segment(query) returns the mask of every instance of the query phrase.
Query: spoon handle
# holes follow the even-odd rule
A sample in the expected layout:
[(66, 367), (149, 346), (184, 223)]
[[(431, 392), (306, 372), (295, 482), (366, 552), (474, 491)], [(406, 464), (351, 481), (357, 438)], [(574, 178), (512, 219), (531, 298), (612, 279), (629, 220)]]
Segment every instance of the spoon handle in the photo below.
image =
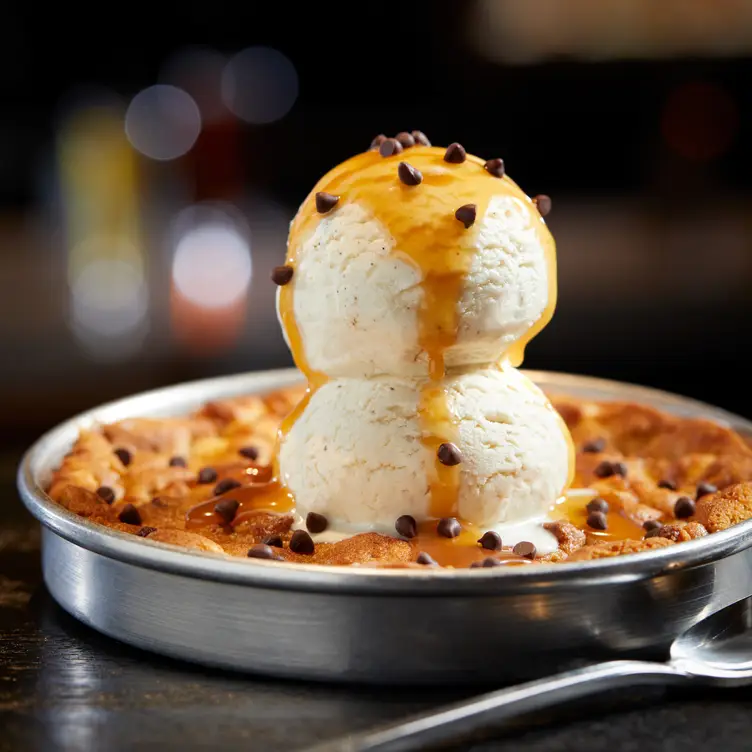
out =
[(668, 664), (628, 660), (601, 663), (496, 691), (434, 711), (430, 711), (407, 720), (315, 746), (307, 752), (398, 752), (431, 748), (480, 729), (491, 722), (495, 724), (519, 715), (616, 687), (635, 685), (678, 683), (690, 677)]

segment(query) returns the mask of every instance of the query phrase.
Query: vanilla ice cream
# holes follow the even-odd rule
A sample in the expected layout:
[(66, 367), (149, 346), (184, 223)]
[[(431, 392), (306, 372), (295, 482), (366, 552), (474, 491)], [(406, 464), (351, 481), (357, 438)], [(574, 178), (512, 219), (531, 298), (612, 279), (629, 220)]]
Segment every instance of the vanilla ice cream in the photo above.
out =
[[(281, 449), (282, 480), (295, 496), (298, 514), (304, 518), (310, 511), (325, 515), (334, 531), (374, 530), (394, 534), (394, 520), (406, 513), (420, 521), (431, 517), (430, 483), (434, 473), (435, 456), (421, 441), (423, 428), (419, 415), (421, 383), (406, 378), (382, 377), (367, 379), (332, 379), (315, 392), (306, 408), (290, 430)], [(524, 375), (512, 367), (498, 368), (494, 366), (448, 377), (445, 381), (449, 413), (457, 418), (459, 428), (457, 445), (462, 453), (457, 511), (459, 517), (483, 528), (505, 533), (509, 526), (544, 517), (551, 504), (564, 489), (568, 475), (568, 447), (559, 418), (541, 391)]]
[[(334, 376), (363, 377), (386, 374), (406, 376), (426, 375), (426, 354), (420, 345), (418, 320), (422, 295), (420, 269), (401, 253), (390, 231), (364, 206), (352, 202), (323, 217), (310, 234), (300, 240), (295, 273), (294, 312), (309, 368)], [(512, 195), (492, 196), (484, 215), (462, 241), (471, 259), (456, 306), (459, 324), (455, 343), (445, 351), (447, 366), (494, 363), (541, 318), (549, 299), (548, 265), (545, 242), (541, 237), (539, 216), (525, 196), (518, 190)]]
[(308, 378), (310, 394), (283, 426), (277, 458), (279, 480), (295, 497), (299, 528), (311, 512), (326, 517), (329, 536), (374, 530), (395, 535), (395, 520), (407, 514), (417, 522), (457, 517), (463, 525), (500, 532), (506, 544), (532, 540), (542, 552), (556, 547), (555, 540), (539, 524), (568, 483), (572, 472), (571, 445), (566, 428), (541, 391), (517, 370), (526, 344), (550, 319), (556, 302), (555, 246), (541, 215), (549, 200), (531, 200), (504, 173), (503, 162), (469, 156), (457, 143), (446, 149), (409, 145), (403, 151), (393, 139), (343, 163), (322, 178), (301, 207), (291, 226), (286, 265), (275, 270), (279, 317), (295, 362)]

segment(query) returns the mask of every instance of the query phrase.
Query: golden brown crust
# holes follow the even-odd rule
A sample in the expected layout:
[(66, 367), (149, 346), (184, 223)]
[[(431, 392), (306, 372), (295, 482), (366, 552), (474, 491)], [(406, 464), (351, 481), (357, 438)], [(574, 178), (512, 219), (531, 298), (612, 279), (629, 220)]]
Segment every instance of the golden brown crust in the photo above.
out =
[(98, 496), (87, 489), (69, 484), (60, 488), (58, 495), (58, 500), (60, 504), (70, 511), (80, 516), (93, 519), (100, 522), (106, 522), (116, 519), (113, 509)]
[(224, 549), (216, 542), (199, 534), (173, 529), (159, 529), (144, 536), (147, 540), (184, 547), (206, 552), (217, 553), (224, 553)]
[(697, 503), (695, 515), (696, 521), (702, 524), (711, 533), (726, 529), (734, 525), (752, 518), (752, 483), (739, 483), (702, 498)]
[(362, 533), (335, 543), (323, 543), (316, 545), (313, 556), (307, 556), (293, 553), (286, 548), (283, 553), (287, 560), (302, 563), (309, 563), (335, 565), (368, 564), (372, 562), (387, 561), (394, 563), (406, 563), (414, 559), (412, 548), (408, 542), (375, 533)]
[(614, 557), (662, 548), (675, 543), (673, 541), (660, 537), (654, 537), (641, 540), (622, 540), (610, 541), (588, 545), (580, 549), (567, 558), (566, 562), (588, 561)]
[(697, 522), (674, 521), (676, 522), (664, 525), (658, 530), (657, 535), (659, 537), (665, 538), (674, 542), (680, 542), (687, 541), (706, 536), (708, 533), (707, 529), (701, 524)]
[[(292, 516), (260, 512), (245, 515), (238, 524), (211, 524), (200, 528), (186, 527), (186, 511), (214, 497), (215, 480), (199, 482), (200, 470), (210, 468), (218, 471), (218, 478), (248, 479), (252, 468), (270, 463), (280, 421), (304, 394), (301, 386), (263, 396), (251, 395), (209, 402), (194, 414), (183, 418), (151, 419), (134, 418), (83, 431), (51, 481), (49, 495), (71, 511), (122, 532), (137, 534), (143, 527), (154, 528), (148, 539), (235, 556), (246, 556), (250, 546), (274, 536), (282, 537), (283, 547), (275, 551), (288, 561), (341, 565), (413, 567), (416, 550), (405, 541), (373, 533), (357, 535), (337, 543), (318, 543), (311, 557), (289, 551)], [(545, 525), (560, 545), (554, 553), (537, 558), (538, 562), (584, 561), (650, 550), (714, 533), (752, 517), (752, 444), (729, 428), (703, 420), (677, 418), (644, 405), (623, 402), (599, 403), (554, 397), (553, 402), (570, 429), (577, 450), (575, 487), (590, 489), (609, 504), (609, 518), (620, 522), (622, 530), (602, 533), (585, 525), (584, 499), (581, 503), (577, 525), (567, 518)], [(674, 513), (678, 498), (695, 499), (702, 482), (722, 489), (700, 498), (693, 520), (677, 520)], [(644, 538), (643, 523), (657, 520), (664, 524), (651, 538)], [(604, 472), (604, 464), (617, 470)]]
[(579, 450), (596, 437), (605, 440), (605, 451), (612, 451), (624, 456), (645, 457), (675, 461), (690, 454), (713, 454), (752, 457), (752, 449), (746, 441), (730, 428), (702, 419), (685, 419), (670, 415), (646, 405), (624, 402), (580, 402), (567, 398), (553, 398), (553, 403), (564, 419), (570, 429), (575, 446)]

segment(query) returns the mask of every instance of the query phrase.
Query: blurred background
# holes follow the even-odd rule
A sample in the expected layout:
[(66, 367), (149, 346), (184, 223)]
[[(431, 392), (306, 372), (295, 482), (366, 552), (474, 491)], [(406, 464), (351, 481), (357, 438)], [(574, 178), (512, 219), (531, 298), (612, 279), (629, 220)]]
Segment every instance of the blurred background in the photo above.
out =
[(743, 364), (749, 342), (752, 270), (752, 2), (745, 0), (440, 0), (379, 6), (353, 3), (233, 3), (217, 0), (165, 7), (131, 4), (92, 11), (74, 2), (41, 12), (39, 5), (15, 3), (4, 9), (0, 66), (0, 431), (4, 445), (22, 446), (51, 424), (107, 399), (183, 380), (291, 364), (276, 321), (270, 269), (283, 261), (288, 223), (313, 183), (332, 165), (364, 149), (378, 132), (422, 129), (436, 145), (460, 140), (473, 154), (504, 158), (510, 175), (529, 193), (554, 197), (549, 223), (558, 243), (560, 303), (554, 321), (529, 348), (525, 366), (598, 375), (667, 388), (752, 416), (752, 393)]

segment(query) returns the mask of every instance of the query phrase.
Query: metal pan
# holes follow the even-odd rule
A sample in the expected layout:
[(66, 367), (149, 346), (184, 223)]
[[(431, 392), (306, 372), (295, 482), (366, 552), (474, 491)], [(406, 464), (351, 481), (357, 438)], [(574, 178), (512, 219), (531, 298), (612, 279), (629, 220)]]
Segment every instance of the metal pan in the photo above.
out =
[[(601, 561), (507, 569), (429, 570), (381, 570), (288, 564), (202, 554), (139, 539), (85, 521), (52, 502), (42, 488), (83, 427), (133, 416), (162, 416), (186, 413), (209, 399), (273, 390), (299, 381), (298, 372), (289, 369), (206, 380), (153, 391), (108, 404), (71, 419), (41, 438), (28, 452), (19, 468), (18, 485), (26, 506), (43, 523), (43, 568), (46, 585), (62, 607), (80, 620), (111, 637), (154, 652), (209, 665), (294, 678), (381, 683), (498, 683), (527, 678), (579, 662), (626, 654), (658, 654), (679, 633), (706, 614), (752, 592), (752, 520), (722, 532), (662, 550)], [(708, 405), (650, 389), (596, 379), (552, 373), (527, 372), (546, 391), (578, 397), (638, 401), (683, 416), (698, 416), (721, 421), (752, 437), (752, 423)]]

